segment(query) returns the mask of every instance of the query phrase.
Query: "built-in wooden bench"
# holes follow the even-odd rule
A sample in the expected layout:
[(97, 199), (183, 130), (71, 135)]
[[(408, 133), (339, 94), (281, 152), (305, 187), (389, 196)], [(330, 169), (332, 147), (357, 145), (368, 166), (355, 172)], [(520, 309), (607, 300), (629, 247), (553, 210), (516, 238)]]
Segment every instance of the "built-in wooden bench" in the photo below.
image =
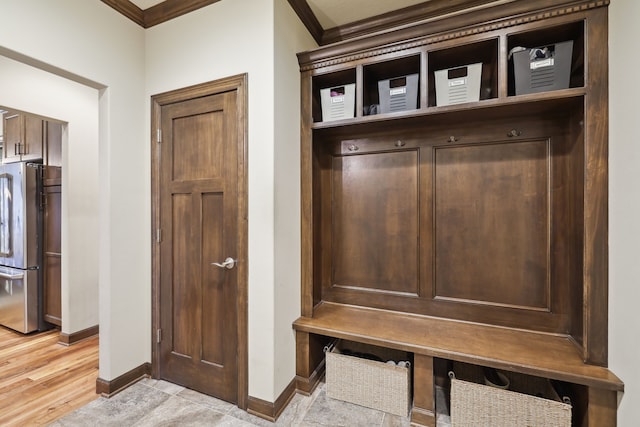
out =
[(618, 393), (624, 390), (623, 382), (605, 367), (585, 364), (572, 340), (567, 336), (534, 332), (384, 310), (323, 302), (313, 309), (313, 317), (301, 317), (292, 324), (298, 335), (298, 390), (311, 391), (320, 376), (318, 370), (322, 362), (317, 350), (322, 344), (322, 337), (338, 338), (406, 351), (414, 353), (414, 406), (412, 414), (412, 422), (423, 425), (435, 425), (435, 406), (433, 380), (433, 357), (485, 366), (568, 382), (586, 387), (588, 399), (585, 425), (601, 427), (615, 425)]

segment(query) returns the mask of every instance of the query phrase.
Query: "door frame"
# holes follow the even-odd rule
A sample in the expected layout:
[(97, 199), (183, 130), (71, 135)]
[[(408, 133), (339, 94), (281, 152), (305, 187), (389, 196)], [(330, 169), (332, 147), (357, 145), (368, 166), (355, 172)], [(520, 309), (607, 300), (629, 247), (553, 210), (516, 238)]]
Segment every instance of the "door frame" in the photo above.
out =
[(237, 362), (237, 377), (238, 385), (237, 406), (246, 411), (248, 399), (248, 178), (247, 157), (248, 153), (247, 136), (248, 129), (247, 114), (248, 100), (247, 87), (248, 77), (246, 73), (151, 96), (151, 186), (152, 222), (151, 235), (152, 257), (152, 329), (151, 333), (152, 353), (151, 376), (159, 379), (160, 354), (156, 331), (160, 328), (160, 255), (157, 232), (160, 227), (160, 198), (159, 193), (160, 171), (160, 152), (159, 133), (162, 107), (170, 104), (231, 91), (237, 91), (237, 110), (238, 124), (237, 129), (238, 157), (237, 178), (238, 188), (237, 213), (238, 234), (237, 273)]

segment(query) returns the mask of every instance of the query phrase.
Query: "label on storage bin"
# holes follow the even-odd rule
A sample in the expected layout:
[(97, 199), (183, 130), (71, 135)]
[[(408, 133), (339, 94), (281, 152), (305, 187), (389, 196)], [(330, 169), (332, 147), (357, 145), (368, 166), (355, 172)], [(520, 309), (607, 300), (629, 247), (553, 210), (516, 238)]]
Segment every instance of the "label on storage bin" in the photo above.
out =
[(449, 85), (450, 87), (459, 86), (466, 84), (466, 78), (462, 78), (464, 79), (459, 79), (451, 80), (449, 81)]
[(400, 88), (396, 88), (390, 89), (390, 96), (400, 95), (402, 94), (406, 94), (406, 87), (398, 87)]
[(340, 103), (344, 102), (344, 96), (333, 96), (335, 97), (331, 97), (331, 102), (334, 103)]
[(544, 67), (553, 66), (554, 64), (554, 58), (549, 58), (544, 60), (538, 61), (530, 62), (530, 69), (532, 70)]

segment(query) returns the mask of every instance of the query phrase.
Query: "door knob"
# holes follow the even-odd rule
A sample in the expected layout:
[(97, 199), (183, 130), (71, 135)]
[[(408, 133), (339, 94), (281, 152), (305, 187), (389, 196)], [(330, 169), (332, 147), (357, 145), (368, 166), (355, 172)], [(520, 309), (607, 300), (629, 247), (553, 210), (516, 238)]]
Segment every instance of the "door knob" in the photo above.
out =
[(220, 263), (214, 262), (210, 264), (221, 268), (232, 269), (236, 264), (237, 260), (234, 259), (230, 257), (227, 257), (223, 263)]

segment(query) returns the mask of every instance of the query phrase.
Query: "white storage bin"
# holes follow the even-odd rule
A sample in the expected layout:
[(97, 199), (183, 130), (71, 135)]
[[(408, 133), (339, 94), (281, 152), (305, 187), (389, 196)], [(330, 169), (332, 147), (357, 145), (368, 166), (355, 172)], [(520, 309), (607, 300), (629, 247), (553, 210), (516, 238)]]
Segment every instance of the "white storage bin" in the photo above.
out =
[(442, 106), (470, 102), (479, 101), (480, 93), (480, 87), (482, 72), (482, 63), (475, 63), (464, 66), (435, 71), (436, 91), (436, 106)]
[(352, 118), (354, 117), (355, 107), (355, 83), (323, 89), (320, 89), (322, 110), (322, 122)]

